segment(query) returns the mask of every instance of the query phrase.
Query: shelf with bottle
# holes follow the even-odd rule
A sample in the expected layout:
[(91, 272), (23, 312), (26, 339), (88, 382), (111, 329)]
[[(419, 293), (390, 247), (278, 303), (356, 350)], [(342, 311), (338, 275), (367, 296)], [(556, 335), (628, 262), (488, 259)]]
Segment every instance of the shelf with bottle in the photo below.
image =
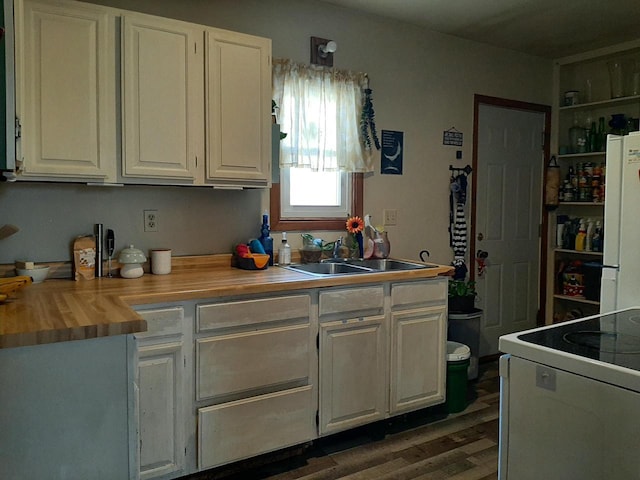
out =
[(602, 254), (604, 242), (603, 229), (603, 219), (600, 217), (574, 217), (567, 215), (557, 215), (556, 220), (556, 243), (553, 251), (589, 255)]
[(640, 102), (640, 95), (632, 95), (618, 98), (614, 98), (571, 105), (564, 105), (559, 107), (559, 111), (563, 112), (570, 111), (594, 109), (613, 107), (622, 107), (628, 105), (632, 105)]

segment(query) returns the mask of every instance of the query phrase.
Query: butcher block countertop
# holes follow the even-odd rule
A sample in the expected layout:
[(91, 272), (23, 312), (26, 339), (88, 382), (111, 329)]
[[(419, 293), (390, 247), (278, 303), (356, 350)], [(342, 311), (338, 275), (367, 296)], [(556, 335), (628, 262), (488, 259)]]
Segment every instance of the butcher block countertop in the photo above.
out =
[(15, 296), (0, 306), (0, 348), (7, 348), (86, 339), (146, 331), (146, 322), (130, 307), (137, 305), (193, 300), (245, 294), (259, 294), (322, 287), (350, 285), (430, 278), (440, 275), (451, 275), (453, 267), (439, 266), (427, 269), (326, 277), (317, 277), (273, 266), (265, 270), (242, 270), (230, 267), (230, 255), (214, 255), (201, 257), (178, 257), (173, 259), (172, 273), (165, 275), (146, 274), (138, 279), (104, 278), (78, 282), (67, 279), (49, 279), (43, 283), (30, 285), (18, 291)]

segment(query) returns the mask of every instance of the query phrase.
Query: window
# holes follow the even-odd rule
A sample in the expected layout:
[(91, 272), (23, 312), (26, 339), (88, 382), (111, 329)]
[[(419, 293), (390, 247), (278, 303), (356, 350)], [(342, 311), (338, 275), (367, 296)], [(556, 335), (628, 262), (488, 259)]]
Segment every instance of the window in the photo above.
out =
[(361, 146), (359, 121), (361, 113), (363, 94), (367, 81), (366, 75), (292, 63), (288, 61), (274, 60), (274, 97), (279, 109), (277, 113), (281, 128), (287, 135), (280, 143), (280, 183), (273, 185), (271, 192), (271, 206), (272, 226), (273, 230), (299, 230), (306, 229), (323, 230), (344, 229), (344, 221), (349, 214), (362, 214), (362, 172), (371, 171), (371, 156), (369, 151)]

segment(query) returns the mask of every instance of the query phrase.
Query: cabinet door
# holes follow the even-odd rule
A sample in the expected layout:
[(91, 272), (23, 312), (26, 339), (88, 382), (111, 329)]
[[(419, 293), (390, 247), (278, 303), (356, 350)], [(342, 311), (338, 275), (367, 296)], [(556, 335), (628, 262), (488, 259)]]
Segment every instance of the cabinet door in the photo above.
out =
[(137, 388), (135, 411), (137, 423), (137, 448), (140, 479), (154, 478), (172, 473), (184, 473), (185, 457), (184, 384), (185, 354), (182, 330), (184, 311), (182, 307), (168, 307), (137, 312), (147, 321), (148, 328), (147, 332), (136, 334), (137, 360), (136, 384)]
[(144, 479), (179, 471), (183, 468), (185, 455), (183, 427), (180, 413), (182, 408), (182, 394), (183, 346), (182, 341), (138, 347), (138, 380), (139, 394), (138, 399), (139, 433), (140, 478)]
[(126, 14), (123, 19), (123, 40), (122, 44), (123, 68), (123, 145), (124, 149), (123, 176), (180, 179), (194, 179), (196, 175), (196, 163), (199, 149), (203, 143), (202, 115), (203, 93), (203, 55), (202, 51), (203, 31), (196, 26), (177, 21), (150, 16)]
[(321, 436), (368, 423), (384, 418), (386, 414), (387, 384), (387, 347), (383, 315), (350, 319), (320, 324), (320, 394), (319, 427)]
[(16, 58), (17, 114), (22, 126), (21, 155), (23, 176), (58, 177), (69, 179), (88, 179), (96, 181), (114, 181), (116, 173), (115, 96), (115, 19), (103, 8), (90, 4), (19, 0), (16, 4)]
[(271, 157), (271, 41), (267, 39), (214, 29), (207, 31), (207, 60), (206, 64), (207, 106), (206, 133), (207, 137), (207, 167), (206, 178), (214, 183), (262, 186), (270, 185)]
[(446, 307), (431, 307), (395, 312), (391, 315), (391, 338), (390, 411), (392, 415), (444, 402), (446, 371), (445, 351), (446, 339)]

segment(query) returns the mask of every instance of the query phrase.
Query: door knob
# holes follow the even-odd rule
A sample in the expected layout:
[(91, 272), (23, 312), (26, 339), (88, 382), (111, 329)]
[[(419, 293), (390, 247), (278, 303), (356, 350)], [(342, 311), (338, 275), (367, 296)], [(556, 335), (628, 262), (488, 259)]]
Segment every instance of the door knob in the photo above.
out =
[(482, 233), (478, 233), (477, 238), (478, 241), (482, 241), (484, 238), (483, 234)]

